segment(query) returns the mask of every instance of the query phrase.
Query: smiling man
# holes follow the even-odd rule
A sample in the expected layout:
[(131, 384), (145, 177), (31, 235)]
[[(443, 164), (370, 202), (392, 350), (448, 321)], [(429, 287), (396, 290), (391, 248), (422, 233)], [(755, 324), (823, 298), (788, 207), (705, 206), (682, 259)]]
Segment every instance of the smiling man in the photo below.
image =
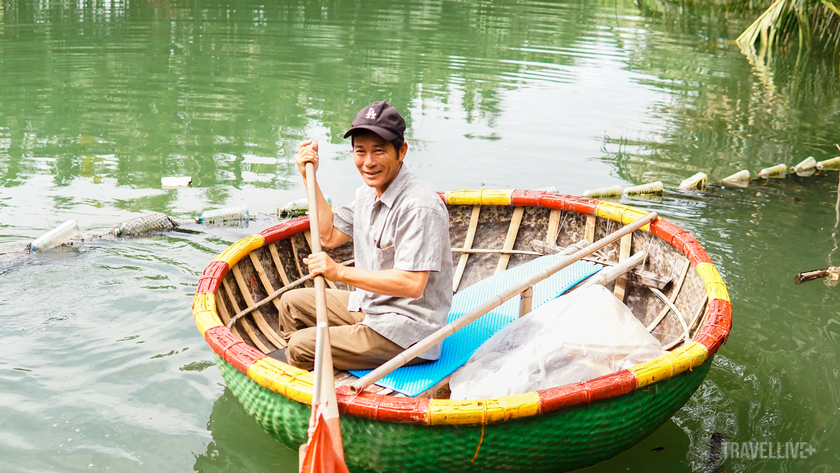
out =
[[(355, 291), (327, 290), (327, 301), (334, 368), (343, 370), (375, 368), (445, 325), (452, 298), (452, 259), (450, 247), (448, 210), (434, 190), (407, 170), (403, 163), (409, 147), (404, 138), (405, 120), (389, 103), (381, 101), (362, 108), (343, 137), (352, 139), (354, 162), (365, 184), (357, 189), (354, 202), (333, 212), (316, 182), (321, 240), (324, 247), (333, 248), (353, 239), (355, 267), (338, 266), (325, 252), (314, 254), (304, 260), (311, 274), (321, 274), (329, 280), (349, 284)], [(281, 299), (279, 322), (288, 343), (286, 358), (293, 366), (309, 370), (314, 366), (315, 338), (315, 289), (300, 289), (285, 293)], [(317, 141), (301, 142), (296, 162), (306, 184), (305, 165), (311, 161), (317, 170), (319, 162)], [(411, 364), (440, 357), (440, 343), (425, 352)]]

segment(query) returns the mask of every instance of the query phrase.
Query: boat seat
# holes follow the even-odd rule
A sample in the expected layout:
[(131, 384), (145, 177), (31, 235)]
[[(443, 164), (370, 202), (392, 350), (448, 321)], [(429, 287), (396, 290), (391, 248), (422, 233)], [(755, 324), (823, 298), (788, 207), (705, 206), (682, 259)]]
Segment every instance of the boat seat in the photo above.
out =
[[(399, 368), (375, 383), (413, 397), (418, 395), (434, 386), (465, 363), (480, 346), (494, 334), (518, 318), (520, 296), (517, 295), (444, 340), (439, 360)], [(488, 277), (455, 294), (447, 323), (452, 322), (486, 302), (491, 298), (516, 285), (530, 276), (555, 264), (566, 257), (559, 255), (546, 255)], [(578, 261), (540, 282), (534, 286), (532, 304), (533, 309), (559, 296), (582, 280), (598, 272), (602, 266), (587, 262)], [(371, 370), (355, 370), (349, 372), (361, 378)]]

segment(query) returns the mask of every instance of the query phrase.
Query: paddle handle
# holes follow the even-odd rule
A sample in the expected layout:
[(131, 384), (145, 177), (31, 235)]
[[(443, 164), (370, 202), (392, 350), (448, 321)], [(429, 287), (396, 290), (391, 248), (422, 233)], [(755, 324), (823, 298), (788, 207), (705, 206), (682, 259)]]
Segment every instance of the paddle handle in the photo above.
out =
[[(328, 325), (328, 318), (326, 310), (326, 287), (325, 280), (322, 274), (314, 277), (316, 304), (316, 341), (315, 354), (314, 385), (312, 404), (314, 406), (320, 403), (322, 399), (323, 373), (327, 363), (331, 372), (332, 364), (331, 356), (327, 356), (326, 350), (330, 348)], [(307, 162), (305, 166), (309, 212), (312, 254), (322, 252), (319, 221), (315, 169), (313, 163)]]
[(396, 369), (404, 365), (447, 337), (464, 327), (528, 288), (577, 261), (612, 243), (655, 220), (658, 216), (656, 212), (651, 212), (645, 216), (625, 226), (613, 233), (565, 258), (552, 266), (539, 272), (515, 286), (494, 297), (477, 308), (443, 327), (353, 383), (349, 387), (350, 391), (355, 394), (362, 391)]
[[(343, 442), (342, 440), (334, 381), (330, 339), (329, 335), (326, 296), (326, 280), (321, 274), (314, 277), (316, 310), (316, 340), (314, 366), (314, 382), (311, 409), (310, 433), (307, 448), (314, 448), (311, 444), (314, 427), (317, 423), (317, 416), (320, 415), (330, 432), (334, 453), (341, 461), (335, 465), (344, 467), (335, 471), (347, 471), (344, 462)], [(317, 190), (314, 164), (308, 161), (305, 165), (307, 194), (311, 235), (311, 246), (313, 254), (322, 251), (318, 209)], [(331, 455), (322, 449), (314, 454), (320, 456), (322, 463), (324, 455)], [(301, 467), (305, 458), (306, 448), (301, 448)]]

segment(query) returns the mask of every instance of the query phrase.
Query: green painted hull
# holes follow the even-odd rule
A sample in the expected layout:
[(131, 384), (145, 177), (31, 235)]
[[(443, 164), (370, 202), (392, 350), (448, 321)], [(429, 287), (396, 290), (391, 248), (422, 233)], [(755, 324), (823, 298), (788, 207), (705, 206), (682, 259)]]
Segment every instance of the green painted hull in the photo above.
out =
[[(620, 396), (567, 410), (486, 425), (482, 436), (482, 425), (438, 426), (378, 421), (349, 415), (341, 416), (341, 425), (348, 468), (354, 473), (403, 471), (420, 472), (526, 471), (531, 472), (559, 472), (575, 470), (606, 460), (631, 447), (653, 432), (685, 404), (702, 382), (711, 366), (711, 357), (693, 370)], [(270, 435), (295, 450), (307, 440), (307, 429), (310, 412), (309, 406), (289, 399), (259, 385), (217, 356), (217, 363), (228, 386), (246, 409)], [(480, 443), (480, 449), (475, 461), (471, 462)]]

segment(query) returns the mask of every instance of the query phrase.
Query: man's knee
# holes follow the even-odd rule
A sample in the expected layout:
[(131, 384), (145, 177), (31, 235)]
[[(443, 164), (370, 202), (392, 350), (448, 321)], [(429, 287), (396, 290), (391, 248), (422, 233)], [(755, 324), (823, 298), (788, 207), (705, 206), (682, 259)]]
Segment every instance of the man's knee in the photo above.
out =
[(305, 308), (312, 303), (310, 299), (314, 300), (314, 294), (310, 294), (311, 290), (304, 288), (287, 291), (280, 296), (280, 303), (283, 310), (287, 312), (292, 311), (299, 311)]

